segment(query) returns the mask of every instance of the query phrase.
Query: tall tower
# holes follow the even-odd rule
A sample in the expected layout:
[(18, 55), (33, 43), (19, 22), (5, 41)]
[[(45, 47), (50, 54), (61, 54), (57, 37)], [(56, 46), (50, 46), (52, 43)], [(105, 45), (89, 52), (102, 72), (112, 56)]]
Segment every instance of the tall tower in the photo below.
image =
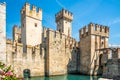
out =
[(4, 3), (0, 3), (0, 62), (2, 62), (6, 63), (6, 4)]
[(42, 36), (42, 11), (39, 7), (37, 11), (36, 12), (36, 8), (33, 4), (31, 11), (30, 8), (30, 4), (29, 3), (25, 3), (25, 4), (22, 9), (21, 12), (21, 40), (24, 45), (30, 45), (34, 46), (40, 44), (42, 39), (41, 40)]
[(99, 49), (103, 49), (108, 48), (108, 43), (109, 33), (109, 29), (108, 27), (96, 24), (90, 23), (89, 25), (84, 27), (85, 28), (80, 29), (80, 72), (84, 74), (93, 75), (101, 74), (100, 69), (102, 69), (101, 61), (101, 57), (103, 53), (104, 52), (99, 51)]
[(72, 33), (72, 26), (73, 14), (70, 12), (64, 9), (63, 9), (54, 16), (56, 17), (57, 29), (58, 31), (64, 33), (66, 35), (71, 37)]

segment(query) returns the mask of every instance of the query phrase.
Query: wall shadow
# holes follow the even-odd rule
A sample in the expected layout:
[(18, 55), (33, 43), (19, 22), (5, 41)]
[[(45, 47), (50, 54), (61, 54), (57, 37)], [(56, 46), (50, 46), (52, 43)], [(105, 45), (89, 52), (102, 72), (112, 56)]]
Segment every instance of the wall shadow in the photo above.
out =
[(79, 73), (79, 69), (78, 71), (80, 64), (80, 49), (78, 47), (74, 48), (73, 46), (73, 50), (71, 52), (71, 58), (69, 58), (69, 61), (67, 67), (67, 73), (70, 74), (78, 74)]

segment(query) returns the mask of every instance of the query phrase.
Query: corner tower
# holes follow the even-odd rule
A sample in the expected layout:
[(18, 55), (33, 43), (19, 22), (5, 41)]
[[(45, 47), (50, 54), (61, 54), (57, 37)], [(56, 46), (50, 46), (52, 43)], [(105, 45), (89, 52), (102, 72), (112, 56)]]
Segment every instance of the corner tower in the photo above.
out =
[(34, 46), (40, 44), (42, 39), (41, 40), (42, 36), (42, 11), (39, 7), (37, 11), (36, 8), (33, 4), (31, 11), (30, 8), (30, 4), (29, 3), (25, 3), (25, 4), (22, 9), (21, 12), (21, 40), (24, 45), (30, 45)]
[(72, 26), (73, 14), (70, 12), (64, 9), (63, 9), (54, 16), (56, 17), (57, 29), (58, 31), (64, 33), (66, 35), (71, 37), (72, 33)]
[(89, 25), (84, 27), (85, 28), (80, 29), (80, 72), (84, 74), (93, 75), (101, 74), (100, 69), (102, 69), (101, 59), (103, 52), (101, 51), (99, 51), (99, 49), (103, 49), (108, 48), (109, 31), (109, 28), (108, 27), (96, 24), (90, 23)]
[(0, 3), (0, 62), (6, 63), (6, 3)]

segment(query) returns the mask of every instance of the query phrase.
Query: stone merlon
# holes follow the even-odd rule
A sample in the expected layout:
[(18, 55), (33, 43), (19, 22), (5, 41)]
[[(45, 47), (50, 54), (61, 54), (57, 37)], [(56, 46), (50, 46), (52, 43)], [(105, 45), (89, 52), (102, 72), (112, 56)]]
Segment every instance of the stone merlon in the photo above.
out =
[(55, 15), (56, 19), (56, 22), (60, 20), (59, 19), (63, 18), (67, 19), (71, 21), (73, 20), (73, 15), (70, 11), (63, 9)]
[(32, 5), (32, 9), (30, 9), (30, 4), (29, 3), (25, 3), (25, 4), (22, 9), (21, 12), (21, 13), (24, 17), (25, 15), (35, 18), (42, 20), (42, 9), (40, 8), (36, 9), (36, 6)]
[(87, 35), (101, 35), (107, 37), (109, 37), (109, 27), (101, 25), (91, 23), (81, 29), (80, 30), (80, 36), (81, 38), (86, 36)]

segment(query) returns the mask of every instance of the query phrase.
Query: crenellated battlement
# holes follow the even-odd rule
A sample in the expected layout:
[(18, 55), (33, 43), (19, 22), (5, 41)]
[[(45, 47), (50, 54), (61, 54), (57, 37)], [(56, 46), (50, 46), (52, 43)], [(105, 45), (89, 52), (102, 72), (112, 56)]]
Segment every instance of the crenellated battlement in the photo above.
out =
[(77, 42), (74, 38), (66, 36), (64, 33), (60, 33), (59, 31), (55, 31), (51, 29), (47, 28), (49, 29), (45, 29), (47, 30), (47, 37), (46, 35), (47, 39), (49, 39), (50, 42), (55, 42), (56, 44), (57, 41), (65, 44), (65, 47), (68, 48), (72, 49), (74, 47), (78, 47), (78, 43)]
[(43, 33), (45, 33), (48, 29), (49, 28), (43, 27)]
[(13, 26), (13, 31), (18, 34), (21, 34), (21, 28), (20, 28), (16, 25)]
[(91, 23), (81, 29), (80, 30), (80, 38), (87, 37), (85, 36), (92, 35), (99, 35), (100, 37), (100, 35), (105, 37), (109, 37), (109, 27), (97, 24), (96, 24)]
[(0, 3), (0, 5), (5, 6), (6, 6), (6, 3), (4, 2), (2, 3)]
[(8, 39), (6, 40), (6, 44), (13, 44), (12, 40)]
[(70, 49), (78, 47), (78, 43), (75, 39), (70, 37), (71, 38), (66, 38), (65, 41), (65, 48), (70, 48)]
[(34, 46), (28, 45), (25, 46), (28, 48), (32, 48)]
[(28, 16), (34, 18), (39, 19), (37, 20), (42, 20), (42, 9), (38, 8), (37, 10), (36, 6), (32, 5), (32, 9), (30, 9), (30, 4), (29, 3), (25, 3), (25, 4), (22, 9), (21, 12), (22, 17)]
[(62, 39), (68, 36), (65, 35), (65, 34), (58, 31), (55, 31), (49, 28), (47, 30), (47, 34), (51, 36), (53, 39), (56, 38)]
[[(32, 53), (38, 54), (40, 54), (40, 47), (42, 46), (38, 45), (34, 46), (28, 45), (26, 45), (26, 48), (27, 52), (25, 53), (23, 51), (23, 44), (22, 43), (12, 42), (12, 40), (7, 40), (6, 42), (7, 46), (7, 50), (8, 49), (13, 53), (15, 53), (16, 56), (13, 58), (17, 58), (17, 55), (20, 55), (22, 56), (20, 57), (24, 57), (26, 55), (23, 55), (22, 54), (26, 54), (27, 57), (27, 55), (29, 55), (33, 56), (34, 54)], [(11, 49), (12, 50), (10, 50), (10, 49)], [(37, 53), (35, 53), (35, 52), (36, 52)], [(19, 53), (20, 53), (20, 54), (19, 54)]]
[(21, 43), (16, 43), (17, 46), (19, 46), (23, 47), (23, 44)]
[(70, 11), (63, 9), (55, 15), (56, 19), (56, 23), (57, 22), (62, 18), (70, 21), (70, 23), (73, 19), (73, 15)]
[[(44, 31), (43, 35), (45, 32), (46, 36), (46, 38), (44, 35), (45, 39), (43, 42), (43, 46), (47, 45), (46, 46), (49, 44), (46, 42), (50, 42), (52, 44), (57, 44), (57, 42), (66, 46), (64, 47), (67, 48), (72, 49), (74, 47), (78, 47), (78, 42), (73, 38), (66, 35), (65, 34), (58, 31), (54, 31), (54, 30), (48, 28), (44, 28), (43, 33)], [(44, 39), (44, 38), (43, 37), (43, 39)]]
[(21, 43), (21, 28), (20, 28), (16, 25), (14, 25), (13, 28), (13, 39), (16, 43), (17, 42)]
[(47, 35), (48, 28), (44, 27), (43, 26), (43, 31), (42, 36), (44, 39)]
[(36, 45), (35, 48), (35, 49), (40, 50), (40, 45)]

